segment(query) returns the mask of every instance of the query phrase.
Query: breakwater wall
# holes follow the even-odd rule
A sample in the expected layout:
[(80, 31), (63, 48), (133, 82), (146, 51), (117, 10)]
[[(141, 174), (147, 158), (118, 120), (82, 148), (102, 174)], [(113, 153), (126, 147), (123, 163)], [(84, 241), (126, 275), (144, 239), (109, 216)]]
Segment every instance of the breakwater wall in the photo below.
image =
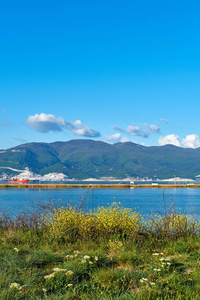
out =
[(125, 188), (152, 188), (156, 189), (160, 188), (161, 189), (182, 188), (200, 188), (200, 184), (158, 184), (154, 185), (150, 184), (103, 184), (0, 184), (0, 189), (11, 188), (23, 188), (44, 189), (60, 189), (79, 188), (83, 188), (87, 189), (88, 188), (92, 189), (107, 188), (114, 188), (118, 189)]

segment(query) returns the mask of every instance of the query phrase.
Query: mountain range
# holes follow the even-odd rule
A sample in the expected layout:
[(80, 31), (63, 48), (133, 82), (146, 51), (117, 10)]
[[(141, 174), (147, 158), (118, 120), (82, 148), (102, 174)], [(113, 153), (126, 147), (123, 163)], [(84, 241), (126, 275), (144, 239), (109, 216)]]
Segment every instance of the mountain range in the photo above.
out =
[(200, 174), (200, 148), (193, 149), (177, 147), (173, 145), (157, 146), (148, 147), (129, 142), (122, 143), (110, 144), (100, 141), (81, 139), (78, 139), (65, 142), (43, 143), (29, 143), (20, 145), (16, 147), (5, 150), (0, 150), (0, 174), (4, 172), (9, 173), (13, 171), (3, 168), (6, 167), (23, 170), (27, 167), (34, 172), (42, 175), (53, 172), (61, 172), (65, 174), (70, 178), (81, 179), (91, 178), (112, 177), (120, 179), (127, 177), (137, 177), (144, 178), (144, 177), (165, 179), (172, 177), (194, 178)]

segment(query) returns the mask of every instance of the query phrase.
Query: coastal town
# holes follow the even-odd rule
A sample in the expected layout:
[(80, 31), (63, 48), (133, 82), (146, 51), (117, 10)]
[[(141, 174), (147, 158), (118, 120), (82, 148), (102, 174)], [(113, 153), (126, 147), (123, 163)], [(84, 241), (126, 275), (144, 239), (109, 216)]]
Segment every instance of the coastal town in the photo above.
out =
[[(14, 171), (12, 172), (18, 173), (16, 172), (20, 173), (15, 176), (11, 176), (13, 177), (12, 178), (18, 177), (17, 178), (22, 181), (23, 180), (36, 181), (64, 181), (69, 180), (68, 176), (62, 173), (56, 173), (58, 172), (53, 173), (49, 173), (44, 175), (43, 176), (32, 172), (27, 166), (25, 169), (26, 170), (20, 170), (8, 168)], [(2, 181), (4, 181), (10, 179), (11, 177), (5, 172), (0, 179)]]
[(175, 178), (162, 179), (162, 180), (158, 178), (154, 179), (148, 177), (140, 178), (141, 177), (119, 179), (119, 178), (110, 177), (92, 178), (88, 178), (80, 180), (74, 178), (70, 178), (66, 175), (58, 172), (48, 173), (42, 176), (42, 175), (32, 172), (27, 166), (24, 170), (20, 170), (6, 167), (13, 172), (12, 176), (5, 172), (1, 175), (0, 182), (14, 183), (36, 183), (41, 184), (49, 182), (64, 182), (71, 182), (72, 184), (75, 182), (81, 184), (81, 182), (85, 182), (85, 184), (95, 183), (97, 185), (101, 185), (104, 181), (104, 184), (116, 184), (132, 186), (154, 186), (152, 187), (167, 185), (169, 186), (174, 185), (195, 185), (199, 185), (199, 176), (196, 176), (195, 180), (189, 178), (173, 177)]

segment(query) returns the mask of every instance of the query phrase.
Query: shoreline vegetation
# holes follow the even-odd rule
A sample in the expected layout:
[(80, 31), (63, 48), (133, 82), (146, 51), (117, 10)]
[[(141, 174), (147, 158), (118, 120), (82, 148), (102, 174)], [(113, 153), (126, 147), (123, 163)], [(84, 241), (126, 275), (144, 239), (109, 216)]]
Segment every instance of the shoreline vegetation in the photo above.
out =
[(90, 299), (110, 300), (153, 299), (199, 299), (200, 287), (200, 222), (192, 216), (176, 212), (173, 202), (168, 212), (166, 209), (164, 195), (163, 193), (164, 214), (153, 214), (146, 216), (127, 208), (123, 208), (120, 203), (114, 203), (108, 207), (101, 207), (83, 214), (82, 208), (83, 204), (81, 199), (79, 207), (54, 207), (50, 204), (46, 206), (42, 206), (39, 212), (27, 210), (20, 212), (12, 219), (5, 213), (1, 211), (0, 222), (0, 270), (1, 274), (0, 289), (0, 299), (4, 300), (9, 299), (23, 300), (28, 299), (70, 300), (75, 299), (81, 300)]
[(44, 189), (58, 189), (79, 188), (90, 188), (94, 189), (105, 188), (117, 188), (115, 189), (122, 188), (158, 188), (162, 189), (181, 188), (200, 188), (200, 184), (184, 184), (186, 183), (180, 184), (151, 184), (128, 184), (124, 183), (114, 184), (95, 184), (97, 183), (89, 184), (57, 184), (51, 183), (53, 184), (0, 184), (0, 189), (11, 188), (32, 188), (39, 189), (37, 188)]

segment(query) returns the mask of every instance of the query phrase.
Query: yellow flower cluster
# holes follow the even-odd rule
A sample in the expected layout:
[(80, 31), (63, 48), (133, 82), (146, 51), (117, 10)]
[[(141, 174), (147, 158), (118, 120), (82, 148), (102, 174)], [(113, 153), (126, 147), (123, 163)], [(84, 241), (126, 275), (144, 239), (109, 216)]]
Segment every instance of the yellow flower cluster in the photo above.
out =
[(109, 245), (108, 243), (109, 249), (109, 255), (108, 255), (111, 259), (111, 260), (116, 256), (120, 255), (120, 252), (121, 254), (124, 250), (124, 246), (122, 242), (123, 241), (121, 241), (116, 238), (117, 239), (111, 240), (109, 240)]
[(133, 213), (131, 209), (123, 208), (120, 204), (114, 203), (109, 207), (99, 207), (96, 212), (90, 212), (89, 214), (85, 214), (81, 212), (77, 212), (72, 208), (65, 208), (55, 209), (50, 217), (47, 221), (49, 228), (49, 233), (55, 237), (67, 237), (74, 236), (72, 237), (90, 238), (102, 235), (125, 234), (133, 237), (138, 230), (141, 229), (141, 217), (138, 213), (134, 212)]
[(85, 214), (82, 212), (77, 212), (73, 207), (65, 208), (55, 209), (50, 216), (49, 215), (47, 220), (48, 228), (48, 234), (53, 237), (61, 238), (62, 237), (70, 240), (70, 241), (78, 239), (76, 238), (87, 239), (95, 238), (101, 236), (109, 238), (113, 235), (122, 236), (128, 236), (129, 238), (133, 238), (140, 232), (166, 237), (178, 236), (182, 236), (186, 234), (194, 234), (199, 231), (199, 225), (187, 215), (176, 213), (169, 213), (163, 216), (155, 214), (151, 214), (149, 220), (145, 221), (143, 216), (136, 212), (134, 212), (128, 208), (123, 208), (120, 203), (114, 203), (108, 207), (99, 207), (96, 211)]
[(110, 232), (113, 234), (123, 233), (128, 235), (130, 236), (134, 236), (136, 232), (140, 229), (141, 225), (141, 216), (136, 212), (132, 212), (132, 210), (128, 208), (122, 208), (121, 204), (114, 203), (109, 207), (99, 207), (95, 215), (98, 221), (97, 225), (100, 232)]

